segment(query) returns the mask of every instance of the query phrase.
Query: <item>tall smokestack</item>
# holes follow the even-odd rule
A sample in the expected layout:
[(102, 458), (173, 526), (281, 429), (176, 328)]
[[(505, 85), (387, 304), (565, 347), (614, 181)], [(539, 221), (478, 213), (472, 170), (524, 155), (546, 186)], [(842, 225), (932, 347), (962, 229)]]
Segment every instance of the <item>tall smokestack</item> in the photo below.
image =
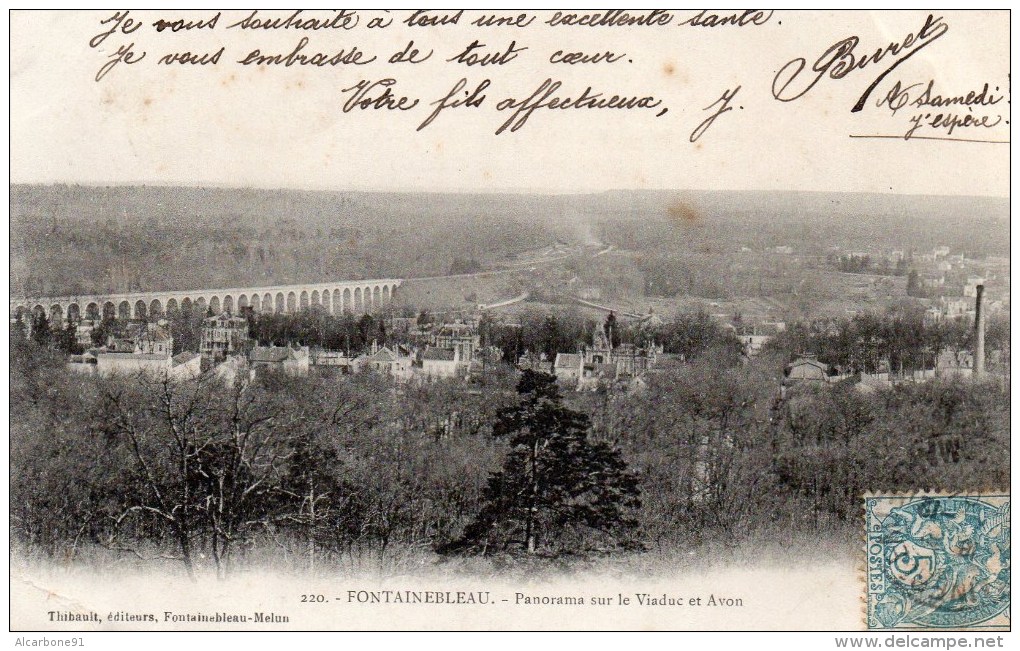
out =
[(975, 377), (983, 375), (985, 368), (985, 320), (982, 302), (984, 290), (984, 286), (980, 284), (976, 286), (975, 323), (975, 346), (973, 372)]

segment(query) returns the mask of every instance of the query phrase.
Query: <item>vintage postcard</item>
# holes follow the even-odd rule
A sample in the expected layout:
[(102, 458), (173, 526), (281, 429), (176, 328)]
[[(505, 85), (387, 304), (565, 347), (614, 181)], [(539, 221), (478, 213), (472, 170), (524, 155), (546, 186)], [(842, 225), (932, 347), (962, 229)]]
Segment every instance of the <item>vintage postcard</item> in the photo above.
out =
[(9, 459), (10, 629), (21, 646), (109, 631), (875, 631), (894, 637), (933, 630), (1000, 636), (1010, 626), (1010, 80), (1009, 11), (173, 9), (124, 8), (92, 11), (12, 11), (10, 25)]

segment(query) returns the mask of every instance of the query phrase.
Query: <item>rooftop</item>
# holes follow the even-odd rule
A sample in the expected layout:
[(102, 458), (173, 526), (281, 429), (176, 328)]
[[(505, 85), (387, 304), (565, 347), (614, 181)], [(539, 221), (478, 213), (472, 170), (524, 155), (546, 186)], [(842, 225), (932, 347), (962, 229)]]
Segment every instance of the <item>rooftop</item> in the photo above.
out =
[(454, 361), (456, 356), (454, 349), (436, 348), (430, 348), (424, 351), (423, 360), (434, 361)]
[(183, 352), (178, 354), (173, 357), (173, 364), (176, 365), (184, 364), (195, 359), (200, 357), (199, 353), (189, 352)]
[(363, 356), (361, 359), (364, 361), (387, 363), (397, 361), (397, 356), (387, 347), (383, 346), (376, 351), (375, 353)]
[(251, 353), (251, 362), (279, 363), (291, 358), (291, 350), (287, 347), (277, 347), (254, 347)]
[(154, 354), (147, 354), (128, 352), (101, 352), (96, 355), (97, 359), (109, 359), (121, 361), (166, 361), (169, 357), (168, 355)]
[(582, 358), (582, 356), (578, 354), (566, 353), (557, 353), (554, 366), (557, 368), (575, 368), (580, 366)]
[(207, 325), (217, 326), (227, 326), (231, 325), (236, 326), (247, 325), (247, 319), (241, 316), (232, 315), (225, 312), (215, 316), (205, 318), (204, 321)]

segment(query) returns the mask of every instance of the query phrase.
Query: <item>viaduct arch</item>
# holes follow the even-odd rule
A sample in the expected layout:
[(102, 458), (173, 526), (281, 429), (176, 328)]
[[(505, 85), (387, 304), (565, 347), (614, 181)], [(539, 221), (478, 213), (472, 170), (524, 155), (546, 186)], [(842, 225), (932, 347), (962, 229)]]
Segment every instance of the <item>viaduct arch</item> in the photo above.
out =
[(55, 297), (30, 297), (10, 299), (9, 312), (12, 319), (20, 320), (30, 315), (46, 314), (51, 320), (74, 322), (82, 318), (96, 319), (113, 317), (122, 320), (159, 318), (180, 311), (212, 309), (214, 313), (233, 312), (249, 307), (256, 312), (291, 313), (314, 308), (323, 309), (332, 315), (371, 313), (392, 304), (402, 279), (380, 279), (263, 287), (84, 295)]

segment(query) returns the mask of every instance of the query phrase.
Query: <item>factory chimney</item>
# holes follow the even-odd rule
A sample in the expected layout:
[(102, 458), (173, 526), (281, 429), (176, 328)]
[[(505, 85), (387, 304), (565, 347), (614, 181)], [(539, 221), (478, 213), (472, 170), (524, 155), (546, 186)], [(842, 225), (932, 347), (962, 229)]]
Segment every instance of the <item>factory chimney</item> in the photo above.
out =
[(980, 284), (976, 286), (975, 321), (975, 343), (973, 369), (973, 373), (974, 377), (979, 377), (984, 374), (985, 366), (985, 317), (982, 303), (984, 290), (984, 285)]

